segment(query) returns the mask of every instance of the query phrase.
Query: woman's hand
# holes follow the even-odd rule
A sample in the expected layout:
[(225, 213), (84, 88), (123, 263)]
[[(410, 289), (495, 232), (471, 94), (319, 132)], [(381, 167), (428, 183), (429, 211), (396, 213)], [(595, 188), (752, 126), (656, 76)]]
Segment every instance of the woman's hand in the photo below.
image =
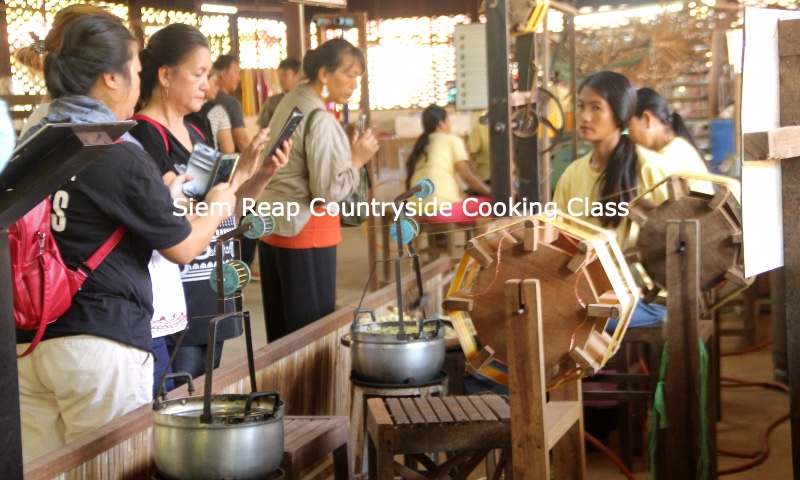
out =
[(358, 169), (367, 163), (378, 150), (378, 142), (371, 130), (367, 129), (364, 133), (360, 135), (356, 133), (353, 138), (351, 146), (352, 154), (352, 167)]
[(183, 184), (194, 179), (194, 175), (184, 173), (179, 175), (174, 176), (167, 186), (168, 186), (171, 196), (173, 200), (181, 198), (186, 198), (183, 192)]
[(235, 183), (241, 185), (251, 178), (256, 172), (258, 168), (258, 161), (268, 139), (269, 127), (259, 130), (259, 132), (253, 138), (250, 143), (241, 154), (239, 165), (234, 175)]
[(267, 158), (265, 157), (258, 173), (262, 180), (267, 182), (272, 179), (276, 173), (286, 166), (289, 160), (289, 153), (292, 147), (292, 139), (287, 139), (276, 152), (272, 157)]
[(235, 181), (230, 183), (224, 182), (218, 184), (209, 190), (205, 198), (205, 202), (209, 205), (208, 214), (212, 216), (217, 216), (223, 219), (228, 217), (234, 214), (234, 210), (236, 206), (236, 191), (238, 187)]

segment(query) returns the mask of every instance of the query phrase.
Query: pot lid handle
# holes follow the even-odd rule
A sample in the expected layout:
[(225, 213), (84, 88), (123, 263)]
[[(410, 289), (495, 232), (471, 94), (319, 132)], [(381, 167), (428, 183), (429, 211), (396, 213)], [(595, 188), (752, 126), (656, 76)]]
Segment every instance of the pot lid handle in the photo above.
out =
[(252, 405), (253, 401), (260, 398), (269, 397), (275, 397), (273, 412), (278, 408), (280, 401), (280, 396), (278, 391), (267, 391), (265, 392), (253, 392), (249, 394), (245, 402), (244, 415), (245, 419), (251, 413)]

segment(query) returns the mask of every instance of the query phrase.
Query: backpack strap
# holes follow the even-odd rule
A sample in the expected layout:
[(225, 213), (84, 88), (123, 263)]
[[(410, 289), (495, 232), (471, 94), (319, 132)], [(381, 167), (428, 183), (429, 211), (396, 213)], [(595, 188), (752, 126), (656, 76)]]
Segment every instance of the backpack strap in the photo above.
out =
[(185, 122), (186, 126), (187, 125), (196, 131), (201, 137), (204, 141), (207, 141), (207, 139), (205, 135), (197, 126), (190, 122)]
[(164, 127), (159, 123), (150, 117), (140, 114), (136, 114), (131, 117), (132, 120), (140, 121), (144, 121), (152, 125), (160, 134), (165, 144), (166, 152), (169, 155), (170, 152), (169, 143)]
[(17, 355), (17, 360), (28, 355), (37, 347), (44, 335), (48, 323), (44, 321), (40, 321), (35, 335), (28, 347), (23, 353)]
[[(78, 268), (86, 268), (92, 273), (107, 256), (119, 243), (126, 233), (126, 227), (121, 224), (103, 244)], [(114, 143), (118, 144), (128, 142), (122, 138), (118, 138)]]
[(306, 116), (303, 133), (303, 148), (305, 152), (306, 138), (309, 132), (312, 118), (319, 112), (324, 110), (320, 108), (318, 108), (313, 110)]
[(126, 233), (126, 227), (122, 225), (116, 229), (103, 245), (102, 245), (78, 268), (86, 268), (89, 272), (93, 272), (119, 243)]

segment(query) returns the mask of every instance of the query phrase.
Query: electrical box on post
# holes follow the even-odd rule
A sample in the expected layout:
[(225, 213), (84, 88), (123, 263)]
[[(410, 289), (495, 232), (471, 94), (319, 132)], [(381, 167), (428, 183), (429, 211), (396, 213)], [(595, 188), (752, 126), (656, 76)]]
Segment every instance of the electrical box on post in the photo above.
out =
[(482, 110), (488, 108), (488, 81), (486, 47), (486, 25), (477, 22), (472, 24), (456, 25), (454, 33), (454, 43), (456, 54), (456, 109), (461, 110)]

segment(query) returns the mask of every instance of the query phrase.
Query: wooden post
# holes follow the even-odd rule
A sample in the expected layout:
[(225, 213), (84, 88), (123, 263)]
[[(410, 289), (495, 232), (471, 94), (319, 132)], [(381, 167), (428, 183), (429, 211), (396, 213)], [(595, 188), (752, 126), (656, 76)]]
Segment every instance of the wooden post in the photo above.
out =
[(513, 141), (510, 122), (511, 109), (509, 101), (509, 95), (511, 91), (508, 70), (509, 45), (508, 36), (508, 12), (506, 0), (497, 0), (486, 3), (485, 12), (487, 19), (486, 29), (487, 37), (487, 55), (489, 104), (488, 111), (490, 138), (489, 136), (490, 166), (492, 182), (491, 197), (493, 203), (507, 202), (512, 195), (511, 167), (513, 156)]
[[(796, 158), (788, 158), (784, 156), (781, 162), (783, 203), (784, 267), (785, 274), (787, 347), (790, 400), (793, 478), (800, 479), (800, 277), (800, 251), (795, 247), (800, 239), (800, 222), (794, 209), (800, 204), (800, 161)], [(780, 126), (785, 127), (800, 125), (800, 81), (796, 74), (800, 61), (800, 24), (800, 20), (778, 21), (778, 40), (779, 70)]]
[[(545, 391), (545, 379), (543, 374), (544, 356), (540, 298), (541, 292), (538, 280), (508, 280), (506, 284), (506, 302), (508, 358), (515, 359), (509, 370), (509, 389), (511, 398), (512, 458), (520, 460), (513, 462), (513, 473), (515, 480), (532, 480), (549, 478), (550, 467), (549, 452), (546, 444), (545, 413), (546, 396)], [(525, 296), (523, 307), (521, 295)]]
[(582, 409), (580, 398), (580, 382), (574, 382), (551, 391), (549, 403), (547, 399), (544, 355), (540, 281), (535, 279), (509, 280), (505, 283), (506, 307), (507, 356), (514, 359), (509, 368), (509, 384), (511, 416), (511, 432), (513, 476), (515, 480), (537, 480), (550, 478), (550, 451), (552, 448), (555, 477), (561, 480), (581, 480), (586, 478)]
[(0, 478), (12, 480), (21, 480), (23, 476), (23, 468), (19, 398), (14, 319), (13, 296), (11, 288), (11, 268), (7, 230), (0, 228), (0, 278), (5, 279), (0, 286), (0, 350), (0, 364), (3, 373), (0, 377), (0, 402), (3, 406), (1, 417), (4, 427), (0, 436), (0, 449), (3, 453), (0, 463)]
[[(699, 395), (697, 384), (698, 372), (700, 364), (697, 323), (700, 315), (699, 254), (699, 220), (672, 220), (667, 222), (666, 243), (667, 289), (671, 294), (667, 297), (668, 319), (666, 326), (666, 346), (668, 353), (664, 392), (669, 427), (659, 432), (657, 459), (658, 479), (689, 480), (698, 479), (698, 461), (701, 455), (700, 445), (702, 412), (698, 401)], [(707, 479), (716, 478), (715, 428), (716, 414), (706, 414), (709, 461)], [(706, 406), (706, 412), (712, 412), (716, 409), (710, 404), (713, 400), (709, 394)], [(712, 381), (705, 386), (710, 389)]]
[(8, 29), (6, 9), (7, 9), (6, 1), (0, 8), (0, 77), (12, 76), (10, 60), (10, 48), (8, 38)]
[[(572, 424), (559, 442), (552, 447), (553, 463), (553, 469), (556, 473), (556, 478), (568, 480), (587, 479), (585, 456), (585, 448), (583, 418), (581, 413), (579, 420)], [(550, 400), (554, 402), (571, 401), (577, 401), (582, 398), (580, 380), (565, 385), (549, 392)], [(576, 462), (576, 456), (581, 460)]]
[(302, 61), (305, 52), (308, 39), (305, 22), (305, 8), (302, 4), (286, 3), (281, 3), (284, 20), (287, 28), (287, 56)]

